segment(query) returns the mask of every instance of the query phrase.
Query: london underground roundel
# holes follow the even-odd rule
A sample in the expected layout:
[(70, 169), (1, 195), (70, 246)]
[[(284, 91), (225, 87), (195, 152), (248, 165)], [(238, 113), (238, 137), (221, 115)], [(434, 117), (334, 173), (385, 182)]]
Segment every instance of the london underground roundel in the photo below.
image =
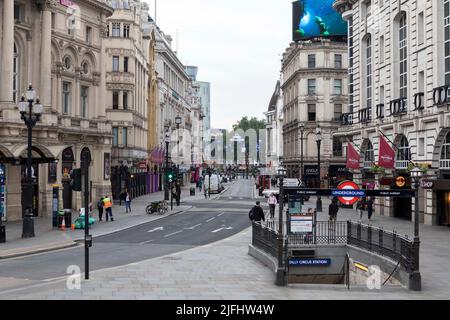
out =
[[(359, 188), (357, 184), (355, 182), (351, 181), (345, 181), (341, 183), (340, 183), (337, 188), (339, 190), (359, 190)], [(358, 201), (359, 197), (355, 197), (351, 196), (347, 197), (343, 196), (344, 197), (338, 197), (338, 200), (342, 203), (346, 205), (352, 205), (356, 203)]]

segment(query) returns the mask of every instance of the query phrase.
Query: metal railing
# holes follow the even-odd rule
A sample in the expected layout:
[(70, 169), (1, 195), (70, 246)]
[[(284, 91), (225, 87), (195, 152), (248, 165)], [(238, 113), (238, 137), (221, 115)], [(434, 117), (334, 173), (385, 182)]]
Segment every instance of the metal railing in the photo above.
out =
[(316, 221), (315, 233), (309, 235), (301, 234), (292, 234), (288, 235), (288, 243), (291, 245), (305, 245), (326, 244), (324, 245), (333, 244), (346, 244), (347, 238), (347, 223), (344, 221)]
[(406, 169), (408, 166), (410, 162), (410, 160), (397, 160), (396, 163), (396, 169)]
[(439, 167), (442, 168), (450, 168), (450, 160), (440, 160), (439, 163), (440, 163)]
[(268, 253), (274, 257), (278, 257), (278, 233), (273, 229), (269, 228), (265, 225), (259, 222), (253, 222), (252, 226), (252, 231), (253, 235), (252, 240), (252, 245)]
[(347, 244), (355, 246), (390, 258), (400, 263), (406, 270), (411, 271), (418, 270), (419, 266), (419, 244), (405, 236), (400, 236), (395, 232), (386, 231), (381, 228), (374, 227), (369, 225), (365, 225), (348, 221), (347, 224)]

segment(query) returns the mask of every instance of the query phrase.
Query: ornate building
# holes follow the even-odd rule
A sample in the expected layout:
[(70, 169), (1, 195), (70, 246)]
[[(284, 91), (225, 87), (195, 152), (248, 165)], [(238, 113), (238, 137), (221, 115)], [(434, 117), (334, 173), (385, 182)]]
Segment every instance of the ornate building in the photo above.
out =
[(64, 208), (80, 209), (81, 203), (80, 193), (72, 193), (68, 184), (64, 183), (71, 169), (80, 166), (80, 156), (83, 148), (87, 148), (91, 155), (90, 178), (92, 185), (91, 199), (110, 194), (110, 179), (111, 126), (107, 119), (105, 100), (106, 85), (103, 36), (106, 36), (106, 20), (114, 10), (104, 2), (96, 0), (51, 1), (3, 0), (0, 3), (0, 34), (2, 35), (0, 47), (1, 58), (0, 71), (4, 80), (0, 86), (0, 165), (5, 177), (5, 194), (6, 202), (4, 219), (17, 220), (22, 218), (23, 210), (22, 188), (24, 183), (27, 142), (27, 130), (21, 119), (17, 106), (21, 96), (27, 89), (28, 83), (32, 83), (44, 108), (41, 120), (33, 130), (33, 210), (35, 216), (50, 216), (52, 212), (52, 185), (56, 183), (64, 186)]

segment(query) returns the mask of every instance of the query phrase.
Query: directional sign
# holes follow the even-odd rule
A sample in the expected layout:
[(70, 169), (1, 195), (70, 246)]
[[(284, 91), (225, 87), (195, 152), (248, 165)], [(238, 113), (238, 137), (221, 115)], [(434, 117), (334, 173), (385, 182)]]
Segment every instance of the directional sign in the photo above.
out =
[(283, 186), (288, 187), (301, 187), (302, 185), (302, 183), (300, 179), (288, 178), (283, 180)]
[(361, 197), (365, 196), (365, 195), (364, 191), (360, 190), (359, 189), (358, 185), (352, 181), (344, 181), (338, 185), (338, 190), (334, 190), (333, 190), (332, 194), (334, 191), (337, 193), (341, 193), (343, 195), (339, 196), (338, 194), (335, 195), (338, 196), (338, 200), (342, 203), (346, 205), (352, 205), (358, 201), (359, 197)]

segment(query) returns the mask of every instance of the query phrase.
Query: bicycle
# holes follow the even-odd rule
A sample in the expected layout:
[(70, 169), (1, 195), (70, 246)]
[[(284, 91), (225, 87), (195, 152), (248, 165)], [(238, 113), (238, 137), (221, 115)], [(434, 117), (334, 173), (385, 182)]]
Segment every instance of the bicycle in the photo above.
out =
[(146, 208), (146, 212), (147, 214), (151, 214), (155, 213), (162, 214), (166, 213), (168, 210), (168, 206), (166, 201), (164, 200), (165, 201), (161, 201), (151, 202)]

